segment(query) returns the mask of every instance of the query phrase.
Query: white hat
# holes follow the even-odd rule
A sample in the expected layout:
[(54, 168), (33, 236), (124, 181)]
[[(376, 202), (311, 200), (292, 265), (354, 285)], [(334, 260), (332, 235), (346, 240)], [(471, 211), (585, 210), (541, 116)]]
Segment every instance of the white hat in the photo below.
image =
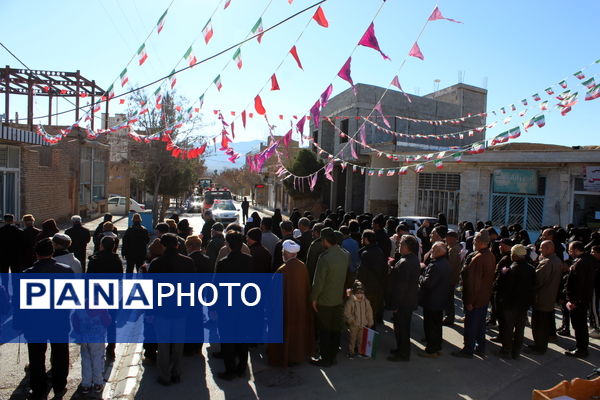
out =
[(294, 229), (293, 233), (293, 237), (296, 239), (300, 238), (302, 236), (302, 232), (298, 229)]
[(292, 240), (285, 240), (282, 246), (284, 251), (291, 253), (297, 253), (300, 251), (300, 247), (297, 243)]

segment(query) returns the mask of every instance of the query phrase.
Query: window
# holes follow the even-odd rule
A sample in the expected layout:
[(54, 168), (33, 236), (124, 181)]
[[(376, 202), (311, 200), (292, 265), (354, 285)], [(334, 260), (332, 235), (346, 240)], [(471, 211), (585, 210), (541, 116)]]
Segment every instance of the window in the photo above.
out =
[(519, 224), (526, 230), (537, 231), (542, 228), (546, 178), (544, 177), (538, 177), (537, 194), (533, 195), (512, 193), (498, 193), (492, 192), (490, 204), (490, 218), (495, 226)]
[(39, 166), (50, 167), (52, 166), (52, 149), (49, 147), (41, 147), (39, 150)]
[(0, 215), (7, 213), (18, 214), (19, 177), (20, 165), (20, 148), (15, 146), (0, 145)]
[(348, 142), (348, 138), (347, 136), (349, 133), (349, 119), (345, 119), (341, 121), (340, 126), (340, 130), (346, 135), (344, 136), (340, 136), (340, 143), (344, 143)]
[(457, 225), (458, 221), (460, 178), (460, 174), (426, 173), (420, 173), (418, 182), (417, 205), (417, 213), (422, 216), (427, 216), (436, 217), (438, 213), (445, 213), (448, 223)]
[(89, 147), (84, 147), (81, 149), (80, 172), (80, 204), (88, 204), (92, 201), (97, 201), (106, 197), (105, 193), (106, 173), (105, 151)]

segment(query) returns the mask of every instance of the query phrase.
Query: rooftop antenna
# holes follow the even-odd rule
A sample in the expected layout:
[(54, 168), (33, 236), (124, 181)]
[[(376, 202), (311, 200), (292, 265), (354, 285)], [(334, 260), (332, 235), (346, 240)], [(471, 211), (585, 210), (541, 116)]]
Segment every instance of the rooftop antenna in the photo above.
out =
[(439, 79), (435, 79), (433, 82), (434, 93), (435, 91), (436, 93), (439, 89), (440, 84), (441, 80)]
[(463, 83), (464, 77), (464, 71), (460, 70), (458, 72), (458, 83)]

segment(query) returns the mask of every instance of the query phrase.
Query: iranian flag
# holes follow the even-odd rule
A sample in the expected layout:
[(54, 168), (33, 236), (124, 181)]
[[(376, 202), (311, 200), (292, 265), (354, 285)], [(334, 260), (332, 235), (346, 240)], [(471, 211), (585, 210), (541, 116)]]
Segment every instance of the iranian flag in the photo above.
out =
[(585, 78), (585, 76), (583, 72), (581, 71), (577, 71), (577, 72), (573, 74), (576, 78), (581, 80)]
[(570, 90), (567, 90), (557, 96), (555, 97), (559, 100), (562, 101), (568, 98), (569, 94), (570, 94)]
[(168, 8), (162, 15), (159, 19), (157, 23), (157, 34), (161, 34), (160, 33), (164, 27), (165, 20), (168, 10)]
[(527, 114), (528, 110), (526, 109), (522, 110), (520, 113), (519, 111), (519, 116), (522, 117)]
[(202, 33), (206, 44), (208, 44), (210, 40), (213, 36), (213, 29), (212, 24), (210, 18), (209, 20), (205, 26), (202, 30)]
[(528, 104), (527, 100), (526, 99), (522, 99), (521, 101), (524, 106), (527, 106)]
[(504, 143), (508, 141), (508, 132), (503, 132), (495, 137), (491, 142), (491, 144), (492, 146), (497, 144)]
[(259, 35), (257, 36), (257, 40), (260, 44), (261, 43), (263, 35), (263, 31), (262, 18), (261, 19), (260, 17), (251, 30), (252, 34), (255, 35)]
[(190, 46), (188, 50), (186, 52), (183, 57), (186, 61), (190, 67), (196, 64), (197, 63), (197, 59), (193, 53), (192, 52), (192, 46)]
[(213, 82), (217, 88), (218, 91), (220, 91), (222, 87), (222, 84), (220, 75), (218, 75), (214, 80)]
[(238, 48), (233, 55), (233, 61), (234, 59), (239, 70), (240, 68), (241, 70), (243, 64), (241, 56), (241, 48)]
[(123, 87), (127, 84), (128, 80), (127, 72), (127, 68), (125, 68), (120, 74), (120, 78), (122, 88)]
[(199, 107), (197, 108), (201, 109), (204, 103), (204, 94), (200, 96), (199, 99)]
[(462, 162), (462, 157), (463, 153), (461, 152), (456, 152), (458, 153), (454, 153), (452, 156), (455, 162), (459, 163)]
[(394, 176), (396, 171), (395, 169), (390, 169), (392, 170), (388, 170), (387, 175), (388, 176)]
[(110, 100), (111, 99), (115, 96), (114, 88), (114, 84), (111, 84), (107, 91), (108, 95), (108, 99)]
[(92, 113), (96, 113), (100, 111), (101, 109), (101, 103), (99, 102), (97, 103), (95, 103), (94, 107), (93, 105)]
[(518, 127), (516, 127), (508, 131), (508, 138), (513, 139), (514, 139), (518, 138), (521, 134), (520, 128)]
[(231, 2), (231, 0), (228, 0), (225, 2), (224, 9), (227, 9), (229, 6)]
[(170, 78), (169, 76), (170, 86), (172, 90), (176, 84), (177, 80), (176, 81), (175, 68), (171, 73)]
[[(368, 174), (368, 176), (374, 176), (375, 172), (375, 170), (373, 169), (369, 169)], [(365, 344), (364, 337), (363, 335), (363, 345)], [(361, 354), (363, 354), (362, 351), (362, 347), (361, 350)], [(363, 333), (364, 335), (364, 332)]]
[(536, 101), (540, 101), (541, 99), (541, 98), (538, 93), (536, 93), (532, 95), (533, 99)]
[(591, 89), (596, 86), (594, 77), (592, 77), (583, 82), (581, 83), (589, 89)]
[(145, 44), (144, 42), (139, 48), (137, 52), (138, 60), (140, 66), (143, 65), (146, 60), (147, 60), (148, 56), (145, 49)]
[(565, 80), (563, 80), (558, 83), (562, 88), (567, 88), (567, 84)]
[(549, 95), (553, 95), (554, 93), (553, 89), (550, 87), (549, 87), (545, 89), (546, 93)]
[(380, 169), (378, 172), (378, 176), (384, 176), (384, 174), (385, 174), (383, 169)]
[(534, 119), (534, 123), (540, 128), (544, 126), (545, 126), (545, 119), (544, 115), (540, 115)]
[(516, 106), (513, 104), (511, 104), (511, 109), (512, 111), (516, 111)]
[(443, 162), (440, 160), (436, 160), (434, 163), (435, 167), (438, 169), (442, 169), (443, 167)]
[(547, 100), (541, 103), (540, 104), (540, 109), (543, 110), (548, 110), (548, 102)]
[(600, 84), (596, 85), (588, 91), (587, 92), (585, 97), (585, 101), (587, 101), (599, 98), (600, 96)]
[(485, 150), (485, 149), (482, 143), (476, 143), (474, 144), (473, 144), (469, 151), (470, 154), (479, 154), (484, 152)]
[(526, 131), (534, 125), (535, 121), (535, 117), (533, 117), (528, 120), (528, 121), (523, 123), (524, 128)]
[(404, 167), (401, 167), (398, 173), (400, 175), (406, 175), (408, 172), (408, 167), (406, 166), (402, 166)]
[(424, 165), (422, 164), (418, 164), (415, 168), (415, 172), (418, 173), (422, 172), (424, 169)]

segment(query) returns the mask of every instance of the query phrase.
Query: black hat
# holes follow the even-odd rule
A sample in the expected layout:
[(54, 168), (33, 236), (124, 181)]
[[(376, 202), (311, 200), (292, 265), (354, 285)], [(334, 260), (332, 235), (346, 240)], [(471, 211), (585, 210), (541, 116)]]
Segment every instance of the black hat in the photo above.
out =
[(256, 227), (249, 230), (248, 230), (247, 234), (248, 238), (252, 239), (252, 240), (260, 243), (262, 238), (262, 232), (259, 227), (258, 229)]
[(224, 227), (222, 223), (218, 222), (214, 224), (213, 224), (211, 229), (218, 232), (222, 232), (224, 231)]

